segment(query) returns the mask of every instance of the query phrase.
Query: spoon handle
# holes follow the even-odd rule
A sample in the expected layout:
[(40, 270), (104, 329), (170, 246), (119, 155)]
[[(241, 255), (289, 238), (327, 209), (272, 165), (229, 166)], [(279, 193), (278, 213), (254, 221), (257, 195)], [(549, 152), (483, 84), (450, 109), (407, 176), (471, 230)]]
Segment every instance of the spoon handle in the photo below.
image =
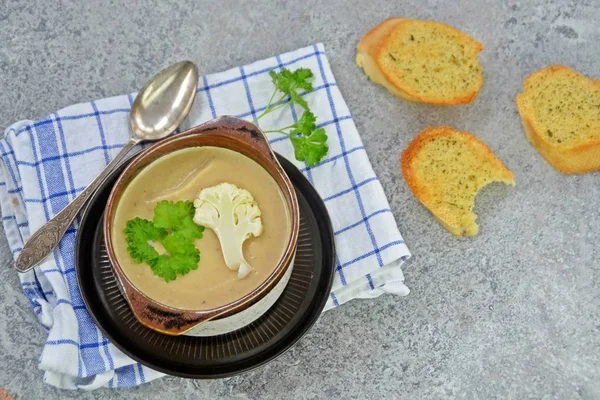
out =
[(94, 180), (60, 212), (31, 235), (16, 260), (15, 267), (18, 272), (26, 272), (32, 269), (48, 255), (57, 245), (77, 215), (104, 180), (110, 173), (139, 141), (133, 138), (127, 142), (123, 148)]

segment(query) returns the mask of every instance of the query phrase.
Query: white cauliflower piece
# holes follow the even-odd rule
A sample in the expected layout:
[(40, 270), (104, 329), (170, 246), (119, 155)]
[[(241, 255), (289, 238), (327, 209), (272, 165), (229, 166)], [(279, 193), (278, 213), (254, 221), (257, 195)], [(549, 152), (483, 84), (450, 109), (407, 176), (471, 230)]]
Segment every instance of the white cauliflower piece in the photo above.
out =
[(199, 225), (212, 229), (216, 234), (220, 242), (225, 262), (228, 268), (238, 272), (238, 278), (241, 279), (247, 276), (252, 268), (245, 259), (243, 253), (243, 244), (251, 236), (259, 236), (262, 232), (261, 212), (251, 193), (230, 183), (222, 183), (215, 186), (203, 189), (194, 202), (195, 209), (194, 222)]

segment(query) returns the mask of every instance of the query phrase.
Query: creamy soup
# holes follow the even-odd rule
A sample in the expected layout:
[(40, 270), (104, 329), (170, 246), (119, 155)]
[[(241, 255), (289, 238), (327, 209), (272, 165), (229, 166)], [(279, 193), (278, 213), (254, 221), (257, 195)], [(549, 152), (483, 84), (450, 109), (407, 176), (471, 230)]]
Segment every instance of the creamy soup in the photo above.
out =
[[(115, 254), (125, 274), (138, 289), (149, 297), (165, 305), (181, 309), (200, 310), (210, 309), (230, 303), (253, 291), (271, 274), (283, 255), (291, 234), (291, 222), (287, 203), (277, 183), (258, 163), (239, 153), (218, 147), (195, 147), (177, 151), (158, 159), (142, 170), (125, 189), (117, 207), (113, 224), (112, 239)], [(156, 203), (162, 200), (178, 201), (185, 200), (194, 201), (201, 189), (217, 185), (223, 182), (228, 182), (248, 191), (252, 194), (262, 213), (263, 230), (261, 235), (246, 240), (243, 251), (245, 258), (252, 267), (251, 273), (243, 279), (237, 279), (237, 273), (226, 266), (217, 236), (210, 228), (205, 229), (203, 238), (195, 241), (195, 245), (200, 251), (200, 260), (198, 268), (169, 282), (155, 275), (148, 264), (136, 264), (128, 253), (124, 231), (127, 221), (136, 217), (152, 220)]]

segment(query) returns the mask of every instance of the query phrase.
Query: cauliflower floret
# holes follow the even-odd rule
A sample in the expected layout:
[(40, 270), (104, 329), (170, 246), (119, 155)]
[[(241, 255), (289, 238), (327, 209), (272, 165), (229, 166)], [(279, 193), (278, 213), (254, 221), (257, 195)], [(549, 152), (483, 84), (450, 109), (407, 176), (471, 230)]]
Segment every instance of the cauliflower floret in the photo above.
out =
[(216, 234), (220, 242), (225, 262), (228, 268), (238, 272), (238, 278), (241, 279), (247, 276), (251, 270), (251, 266), (246, 261), (243, 254), (243, 243), (251, 236), (259, 236), (262, 232), (261, 212), (251, 193), (230, 183), (222, 183), (215, 186), (203, 189), (194, 202), (195, 209), (194, 222), (199, 225), (212, 229)]

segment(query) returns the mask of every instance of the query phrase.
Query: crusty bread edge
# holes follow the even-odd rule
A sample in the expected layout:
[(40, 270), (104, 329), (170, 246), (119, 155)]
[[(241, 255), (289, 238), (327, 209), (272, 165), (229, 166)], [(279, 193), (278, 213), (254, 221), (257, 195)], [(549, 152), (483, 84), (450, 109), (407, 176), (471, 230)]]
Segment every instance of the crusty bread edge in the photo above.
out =
[[(528, 113), (529, 108), (524, 102), (522, 95), (524, 94), (526, 82), (535, 75), (545, 70), (554, 71), (560, 69), (567, 69), (583, 76), (583, 75), (572, 69), (563, 65), (553, 65), (533, 72), (523, 81), (523, 93), (517, 94), (516, 98), (517, 108), (521, 118), (525, 134), (529, 142), (550, 165), (560, 172), (567, 174), (581, 174), (600, 170), (600, 140), (597, 140), (583, 144), (567, 147), (550, 143), (545, 140), (543, 133), (536, 130)], [(600, 87), (600, 81), (585, 77), (588, 79)]]
[[(384, 20), (365, 34), (360, 40), (357, 47), (356, 63), (373, 82), (381, 85), (388, 89), (392, 94), (407, 101), (414, 102), (419, 102), (419, 100), (402, 91), (394, 86), (383, 74), (381, 70), (375, 61), (374, 52), (377, 48), (377, 43), (382, 41), (385, 36), (385, 30), (391, 31), (396, 25), (406, 20), (406, 18), (398, 17), (392, 17)], [(377, 37), (381, 35), (381, 39)]]
[(430, 126), (421, 131), (408, 145), (401, 154), (401, 170), (404, 178), (409, 188), (413, 194), (430, 212), (440, 223), (442, 226), (454, 235), (460, 237), (465, 233), (469, 236), (474, 236), (478, 231), (478, 226), (475, 221), (470, 230), (465, 231), (462, 227), (456, 228), (451, 226), (439, 216), (428, 206), (430, 198), (425, 188), (418, 183), (411, 161), (420, 150), (421, 148), (431, 137), (451, 136), (453, 132), (458, 132), (467, 136), (468, 140), (483, 150), (487, 155), (490, 161), (496, 164), (496, 166), (501, 172), (502, 178), (493, 180), (481, 186), (476, 195), (486, 186), (493, 182), (500, 182), (515, 186), (514, 175), (483, 141), (473, 134), (466, 132), (457, 130), (450, 126), (442, 126), (432, 127)]
[[(479, 93), (484, 83), (484, 76), (481, 72), (478, 86), (470, 93), (464, 96), (442, 101), (432, 100), (419, 95), (414, 91), (408, 87), (396, 84), (381, 66), (378, 60), (382, 50), (383, 44), (387, 42), (395, 29), (401, 23), (409, 21), (426, 22), (434, 22), (456, 31), (463, 37), (467, 39), (474, 47), (476, 58), (479, 53), (485, 49), (483, 44), (464, 32), (451, 26), (438, 21), (426, 20), (416, 20), (400, 17), (392, 17), (386, 19), (366, 33), (360, 40), (357, 46), (357, 52), (356, 61), (357, 65), (363, 69), (369, 78), (375, 82), (384, 86), (393, 94), (408, 101), (438, 105), (463, 105), (472, 102)], [(368, 69), (364, 67), (364, 63), (372, 63), (376, 74), (369, 74)], [(382, 35), (380, 39), (370, 45), (369, 42), (384, 29), (388, 29)], [(397, 23), (391, 26), (392, 21)]]

